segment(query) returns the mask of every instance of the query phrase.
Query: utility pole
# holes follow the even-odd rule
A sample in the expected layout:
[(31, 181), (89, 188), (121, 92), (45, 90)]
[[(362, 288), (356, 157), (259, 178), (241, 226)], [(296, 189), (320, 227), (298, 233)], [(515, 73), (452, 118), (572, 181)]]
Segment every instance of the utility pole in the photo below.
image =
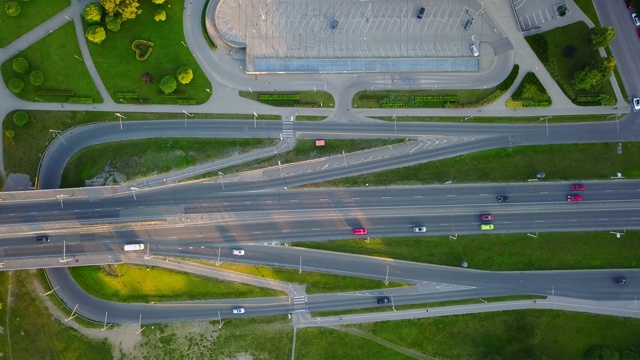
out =
[(56, 198), (60, 200), (61, 208), (63, 208), (63, 199), (64, 197), (68, 197), (70, 195), (61, 194), (63, 195), (57, 195)]
[(347, 166), (346, 158), (345, 154), (344, 149), (342, 152), (344, 163), (345, 169)]
[(107, 326), (107, 320), (108, 310), (105, 314), (105, 317), (103, 327), (101, 330), (102, 331), (106, 330), (108, 327), (112, 325), (113, 324), (108, 324)]
[(219, 328), (220, 330), (222, 327), (224, 322), (221, 319), (220, 311), (218, 311)]
[(67, 261), (71, 261), (73, 259), (66, 259), (66, 241), (63, 241), (63, 258), (58, 260), (61, 261), (59, 262), (66, 263)]
[(394, 120), (394, 132), (398, 133), (397, 132), (397, 113), (394, 113), (394, 116), (392, 117)]
[(219, 247), (218, 250), (218, 257), (216, 262), (216, 266), (218, 266), (222, 263), (220, 261), (221, 247)]
[(137, 333), (138, 334), (139, 334), (146, 328), (141, 328), (141, 315), (140, 313), (139, 320), (139, 329)]
[(140, 188), (132, 187), (129, 189), (132, 190), (133, 195), (134, 199), (135, 200), (137, 201), (135, 193), (136, 190), (140, 190), (138, 189)]

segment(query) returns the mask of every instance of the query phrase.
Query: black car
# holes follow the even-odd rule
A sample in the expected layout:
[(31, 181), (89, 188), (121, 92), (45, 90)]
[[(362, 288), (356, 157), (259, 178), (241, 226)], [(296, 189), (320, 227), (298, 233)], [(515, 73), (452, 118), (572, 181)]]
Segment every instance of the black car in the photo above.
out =
[(423, 7), (421, 7), (418, 12), (417, 15), (417, 19), (423, 19), (423, 17), (425, 13), (426, 9)]
[(497, 201), (501, 203), (508, 202), (509, 202), (509, 197), (507, 196), (497, 196)]
[(36, 240), (39, 242), (50, 242), (50, 237), (48, 236), (37, 236)]
[(613, 279), (614, 284), (622, 285), (626, 284), (627, 280), (625, 277), (617, 277)]
[(382, 304), (380, 305), (389, 304), (390, 302), (390, 298), (388, 297), (380, 297), (378, 298), (377, 299), (377, 304)]

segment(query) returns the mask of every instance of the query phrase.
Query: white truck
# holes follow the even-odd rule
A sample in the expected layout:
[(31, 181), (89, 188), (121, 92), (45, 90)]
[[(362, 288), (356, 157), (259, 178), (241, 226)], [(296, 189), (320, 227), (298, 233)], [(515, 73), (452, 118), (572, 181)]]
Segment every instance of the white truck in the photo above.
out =
[(144, 244), (126, 244), (128, 245), (124, 245), (124, 251), (128, 251), (143, 250), (144, 248)]

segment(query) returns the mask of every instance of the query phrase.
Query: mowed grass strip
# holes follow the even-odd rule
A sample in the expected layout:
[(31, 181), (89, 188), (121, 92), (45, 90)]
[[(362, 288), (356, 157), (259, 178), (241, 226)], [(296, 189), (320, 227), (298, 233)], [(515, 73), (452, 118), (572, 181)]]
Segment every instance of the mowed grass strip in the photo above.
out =
[[(3, 143), (3, 159), (6, 173), (20, 173), (29, 175), (33, 181), (35, 177), (39, 161), (47, 146), (53, 139), (53, 135), (49, 130), (63, 131), (74, 126), (92, 123), (114, 122), (114, 129), (119, 129), (118, 125), (119, 119), (111, 112), (51, 111), (28, 111), (31, 120), (25, 125), (21, 127), (16, 126), (11, 119), (15, 112), (8, 113), (3, 122), (3, 130), (15, 130), (15, 137), (10, 139), (5, 136)], [(177, 120), (184, 119), (184, 113), (133, 113), (124, 112), (119, 113), (127, 118), (122, 122), (146, 120)], [(188, 121), (198, 119), (230, 119), (253, 120), (253, 114), (221, 114), (195, 113)], [(279, 120), (281, 116), (275, 115), (259, 115), (258, 120)]]
[(85, 187), (85, 181), (105, 172), (105, 167), (109, 166), (110, 170), (124, 174), (127, 180), (131, 180), (160, 173), (165, 173), (210, 161), (248, 152), (257, 148), (265, 148), (277, 144), (277, 139), (213, 139), (191, 138), (155, 138), (102, 144), (83, 149), (74, 155), (66, 165), (62, 177), (61, 187)]
[(596, 143), (520, 146), (516, 147), (511, 151), (503, 148), (484, 151), (437, 161), (362, 175), (333, 180), (311, 185), (308, 187), (361, 187), (367, 183), (373, 186), (442, 184), (450, 181), (457, 183), (525, 182), (533, 178), (540, 172), (546, 172), (545, 181), (594, 180), (606, 180), (620, 171), (626, 179), (640, 179), (640, 144), (633, 142), (622, 143), (623, 154), (617, 154), (618, 143)]
[(21, 13), (16, 17), (8, 16), (4, 7), (7, 1), (3, 1), (0, 10), (0, 48), (4, 47), (36, 27), (40, 25), (64, 9), (71, 5), (70, 0), (48, 0), (46, 1), (18, 1), (21, 7)]
[[(619, 351), (636, 348), (640, 337), (640, 320), (636, 319), (552, 310), (522, 310), (428, 318), (409, 320), (389, 321), (349, 326), (402, 346), (439, 359), (488, 359), (490, 355), (496, 355), (502, 359), (582, 359), (585, 352), (592, 346), (599, 345), (610, 347)], [(524, 336), (531, 328), (539, 334), (539, 341), (527, 341)], [(532, 352), (543, 357), (531, 357)]]
[(387, 90), (361, 91), (355, 94), (351, 105), (356, 108), (380, 108), (380, 100), (386, 97), (395, 96), (423, 96), (427, 97), (450, 96), (458, 96), (460, 104), (464, 105), (469, 104), (475, 104), (486, 98), (497, 91), (497, 87), (492, 88), (464, 90), (460, 89), (440, 90)]
[[(94, 103), (102, 103), (103, 101), (83, 61), (74, 56), (82, 57), (76, 35), (75, 28), (72, 22), (68, 22), (29, 47), (21, 51), (15, 56), (10, 58), (1, 65), (1, 72), (5, 84), (12, 78), (17, 77), (23, 80), (25, 85), (23, 90), (15, 95), (24, 100), (34, 102), (40, 101), (66, 103), (70, 96), (39, 95), (35, 92), (39, 89), (56, 90), (73, 90), (75, 93), (74, 97), (87, 97), (92, 98)], [(31, 70), (24, 74), (18, 74), (13, 68), (13, 60), (19, 57), (25, 58), (29, 63)], [(44, 76), (43, 85), (35, 86), (30, 82), (29, 75), (32, 70), (40, 70)], [(23, 6), (30, 6), (32, 2), (25, 2)], [(6, 26), (3, 22), (3, 31)]]
[(74, 279), (87, 293), (98, 298), (123, 303), (140, 303), (194, 300), (205, 300), (243, 298), (287, 296), (284, 292), (233, 282), (219, 280), (202, 276), (154, 267), (149, 268), (136, 265), (120, 264), (115, 267), (104, 267), (110, 269), (108, 274), (100, 267), (96, 266), (78, 267), (73, 267), (69, 269)]
[[(387, 286), (380, 280), (370, 279), (352, 276), (340, 275), (307, 271), (303, 269), (301, 275), (298, 270), (279, 268), (257, 265), (248, 265), (233, 263), (223, 263), (217, 267), (227, 270), (238, 272), (260, 277), (298, 284), (305, 285), (307, 294), (317, 294), (379, 289), (387, 287), (392, 288), (413, 285), (408, 283), (390, 281)], [(190, 261), (201, 262), (198, 260), (192, 260)]]
[(296, 103), (301, 105), (308, 104), (317, 105), (313, 107), (324, 108), (335, 108), (335, 101), (331, 93), (324, 91), (292, 91), (270, 92), (257, 92), (239, 91), (239, 96), (259, 102), (264, 104), (281, 107), (294, 107), (296, 106), (284, 105), (278, 105), (275, 101), (272, 105), (269, 101), (260, 101), (258, 96), (266, 94), (269, 95), (288, 94), (299, 95), (300, 99)]
[[(172, 75), (178, 84), (175, 93), (186, 93), (185, 99), (195, 99), (197, 104), (202, 104), (211, 97), (210, 91), (215, 92), (206, 76), (193, 56), (192, 51), (184, 45), (185, 41), (183, 23), (183, 1), (166, 2), (160, 6), (154, 4), (150, 1), (140, 1), (139, 9), (142, 11), (135, 19), (122, 22), (121, 29), (117, 32), (107, 30), (107, 37), (101, 44), (87, 43), (91, 56), (105, 86), (115, 102), (121, 103), (120, 99), (114, 95), (118, 92), (136, 92), (140, 99), (147, 99), (156, 104), (178, 104), (178, 98), (161, 96), (159, 82), (164, 76)], [(152, 52), (146, 61), (137, 60), (131, 44), (136, 40), (143, 40), (155, 43)], [(183, 66), (193, 69), (193, 80), (188, 84), (184, 85), (177, 81), (176, 71)], [(154, 13), (158, 8), (166, 12), (166, 21), (154, 21)], [(149, 84), (141, 81), (141, 76), (148, 72), (152, 74), (154, 80)], [(126, 103), (136, 101), (124, 99)], [(89, 25), (84, 23), (85, 32)]]
[(523, 234), (500, 234), (458, 235), (457, 239), (453, 240), (446, 236), (432, 236), (404, 238), (397, 237), (381, 238), (370, 238), (368, 242), (360, 240), (343, 240), (324, 242), (294, 242), (293, 246), (322, 250), (356, 254), (458, 267), (463, 260), (469, 263), (469, 268), (500, 271), (535, 270), (606, 269), (615, 268), (640, 268), (640, 231), (627, 230), (624, 236), (619, 239), (608, 232), (585, 232), (539, 233), (536, 239)]
[[(2, 271), (0, 275), (0, 296), (3, 306), (0, 312), (0, 320), (4, 329), (3, 338), (0, 342), (0, 350), (8, 359), (10, 354), (12, 359), (92, 359), (101, 360), (113, 359), (111, 345), (105, 340), (97, 340), (89, 339), (71, 327), (65, 326), (63, 322), (53, 317), (46, 307), (40, 294), (36, 294), (32, 286), (35, 275), (27, 271), (15, 271), (10, 275), (8, 271)], [(8, 289), (11, 288), (11, 302), (7, 301)], [(12, 276), (11, 285), (9, 288), (9, 276)], [(10, 338), (10, 351), (8, 342)]]
[[(423, 116), (398, 116), (395, 121), (400, 122), (442, 122), (487, 123), (529, 124), (544, 124), (539, 117), (485, 117), (487, 116), (474, 117), (467, 119), (467, 117)], [(616, 121), (609, 117), (613, 114), (591, 114), (587, 115), (576, 115), (554, 116), (547, 121), (550, 123), (586, 122), (611, 121)], [(392, 122), (394, 117), (376, 117), (371, 118)]]

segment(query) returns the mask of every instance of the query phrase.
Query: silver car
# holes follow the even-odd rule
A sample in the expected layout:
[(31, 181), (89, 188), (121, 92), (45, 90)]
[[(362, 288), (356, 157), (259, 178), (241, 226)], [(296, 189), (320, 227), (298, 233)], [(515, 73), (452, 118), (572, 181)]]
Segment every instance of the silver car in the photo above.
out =
[(413, 232), (416, 233), (425, 233), (427, 229), (423, 226), (414, 226), (413, 228)]
[(243, 307), (235, 307), (237, 308), (233, 308), (232, 311), (233, 314), (244, 314), (245, 312), (245, 308)]
[(470, 45), (470, 49), (474, 57), (475, 57), (479, 56), (479, 52), (478, 49), (475, 44), (471, 44), (473, 45)]

